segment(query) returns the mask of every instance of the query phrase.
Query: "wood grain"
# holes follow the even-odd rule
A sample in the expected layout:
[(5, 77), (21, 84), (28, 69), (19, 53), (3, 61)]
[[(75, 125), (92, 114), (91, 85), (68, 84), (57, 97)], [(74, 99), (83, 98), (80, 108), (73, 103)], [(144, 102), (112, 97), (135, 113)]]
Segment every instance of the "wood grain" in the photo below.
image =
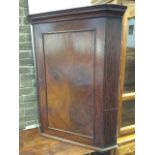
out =
[(121, 36), (121, 22), (125, 7), (121, 6), (107, 5), (103, 5), (99, 6), (96, 6), (64, 11), (35, 15), (29, 16), (34, 25), (34, 35), (38, 83), (38, 91), (40, 108), (41, 130), (41, 134), (51, 137), (51, 136), (63, 138), (70, 142), (73, 141), (85, 146), (88, 145), (97, 150), (104, 151), (116, 147), (117, 127), (118, 96), (119, 94), (119, 76), (120, 58)]
[(19, 136), (20, 141), (19, 152), (20, 155), (82, 155), (87, 154), (95, 151), (88, 149), (87, 149), (83, 147), (78, 147), (80, 146), (73, 145), (56, 140), (52, 140), (39, 135), (39, 129), (32, 129), (28, 130), (22, 131), (19, 132), (20, 138)]
[(121, 47), (121, 51), (120, 66), (120, 72), (119, 79), (120, 83), (119, 88), (119, 99), (118, 114), (118, 134), (120, 137), (120, 129), (122, 126), (122, 97), (124, 89), (124, 84), (125, 70), (126, 56), (126, 52), (127, 38), (126, 40), (127, 36), (128, 27), (127, 24), (127, 15), (128, 17), (127, 11), (126, 11), (123, 17), (122, 22), (122, 34)]
[(119, 17), (123, 16), (124, 12), (125, 12), (126, 8), (125, 6), (109, 4), (105, 4), (103, 5), (94, 5), (86, 7), (76, 8), (64, 10), (49, 12), (46, 13), (32, 14), (28, 16), (31, 23), (32, 22), (34, 24), (44, 23), (51, 22), (63, 21), (78, 20), (92, 18), (109, 17)]
[(86, 31), (82, 32), (78, 31), (74, 31), (70, 32), (66, 32), (50, 34), (44, 34), (44, 46), (46, 69), (47, 92), (48, 114), (48, 122), (49, 127), (54, 129), (59, 130), (66, 132), (75, 132), (72, 134), (78, 134), (84, 136), (93, 137), (93, 130), (94, 106), (94, 45), (95, 35), (93, 31)]
[[(123, 97), (124, 89), (125, 75), (126, 59), (127, 45), (127, 41), (128, 25), (128, 18), (134, 17), (135, 15), (135, 11), (134, 13), (135, 8), (134, 1), (131, 1), (132, 5), (130, 5), (128, 1), (126, 1), (122, 0), (122, 4), (126, 5), (127, 7), (125, 14), (123, 15), (122, 24), (122, 33), (121, 50), (121, 57), (120, 74), (120, 79), (119, 77), (120, 83), (120, 87), (119, 85), (120, 91), (119, 101), (118, 118), (118, 134), (119, 136), (123, 135), (121, 133), (122, 121), (123, 106), (123, 102), (124, 98), (125, 100), (128, 99), (126, 100), (136, 97), (132, 95), (131, 96), (133, 97), (129, 98), (124, 97), (126, 98)], [(130, 135), (130, 132), (129, 133)]]

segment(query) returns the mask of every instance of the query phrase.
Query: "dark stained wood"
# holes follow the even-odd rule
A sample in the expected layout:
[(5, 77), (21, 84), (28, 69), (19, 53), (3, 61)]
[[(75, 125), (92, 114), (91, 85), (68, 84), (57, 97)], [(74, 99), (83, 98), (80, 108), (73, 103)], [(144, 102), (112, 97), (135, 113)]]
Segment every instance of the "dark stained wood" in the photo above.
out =
[(61, 21), (68, 20), (66, 21), (72, 20), (76, 20), (92, 18), (101, 17), (118, 17), (123, 16), (124, 12), (126, 9), (126, 7), (121, 5), (105, 4), (103, 5), (97, 5), (85, 7), (69, 9), (67, 10), (63, 10), (50, 12), (37, 14), (32, 14), (29, 16), (29, 20), (33, 23), (35, 24), (38, 23), (43, 23), (50, 22)]
[(93, 79), (94, 71), (94, 54), (95, 31), (72, 31), (70, 32), (64, 32), (48, 34), (44, 34), (44, 46), (45, 56), (46, 70), (47, 92), (48, 114), (48, 126), (50, 129), (61, 130), (64, 132), (71, 132), (84, 136), (92, 138), (93, 136), (93, 128), (94, 108), (93, 102), (94, 98), (93, 87), (94, 89), (94, 77)]
[(41, 134), (47, 136), (60, 139), (66, 139), (66, 141), (89, 147), (102, 151), (108, 150), (116, 147), (117, 125), (117, 118), (119, 87), (120, 46), (121, 44), (121, 22), (123, 13), (126, 7), (113, 5), (102, 5), (100, 6), (96, 6), (81, 8), (73, 10), (60, 11), (30, 16), (31, 20), (34, 25), (34, 36), (36, 56), (39, 102), (40, 106)]
[(106, 30), (105, 30), (107, 38), (106, 36), (105, 41), (105, 50), (104, 69), (104, 81), (103, 88), (104, 108), (103, 106), (105, 116), (103, 116), (104, 120), (103, 122), (103, 126), (105, 126), (104, 131), (104, 137), (105, 141), (104, 142), (107, 146), (112, 144), (116, 144), (117, 142), (117, 137), (116, 133), (117, 129), (117, 119), (119, 90), (119, 76), (120, 70), (119, 65), (120, 67), (120, 62), (121, 36), (121, 19), (112, 18), (108, 18), (106, 22)]

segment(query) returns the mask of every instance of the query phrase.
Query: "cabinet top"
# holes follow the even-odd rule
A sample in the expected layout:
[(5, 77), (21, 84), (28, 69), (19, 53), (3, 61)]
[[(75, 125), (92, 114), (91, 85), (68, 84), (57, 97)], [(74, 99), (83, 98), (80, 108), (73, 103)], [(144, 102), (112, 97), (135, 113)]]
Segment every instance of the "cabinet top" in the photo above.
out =
[(64, 10), (54, 11), (42, 13), (36, 14), (32, 14), (28, 16), (29, 19), (32, 24), (43, 23), (57, 21), (69, 20), (84, 19), (98, 17), (122, 17), (127, 7), (126, 6), (110, 4), (103, 4), (101, 5), (96, 5), (84, 7), (70, 9)]

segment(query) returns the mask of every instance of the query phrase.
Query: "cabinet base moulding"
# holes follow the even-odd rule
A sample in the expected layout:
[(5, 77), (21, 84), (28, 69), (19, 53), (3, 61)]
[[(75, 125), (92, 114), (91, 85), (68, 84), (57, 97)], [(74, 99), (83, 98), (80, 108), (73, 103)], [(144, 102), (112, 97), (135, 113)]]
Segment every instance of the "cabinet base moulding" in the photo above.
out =
[(92, 151), (105, 152), (111, 150), (113, 150), (119, 147), (117, 146), (119, 145), (115, 145), (108, 147), (102, 148), (96, 147), (90, 146), (92, 145), (82, 144), (78, 142), (73, 141), (58, 137), (43, 133), (40, 132), (40, 135), (48, 138), (60, 141), (68, 143), (79, 146), (84, 147), (90, 149), (94, 150)]

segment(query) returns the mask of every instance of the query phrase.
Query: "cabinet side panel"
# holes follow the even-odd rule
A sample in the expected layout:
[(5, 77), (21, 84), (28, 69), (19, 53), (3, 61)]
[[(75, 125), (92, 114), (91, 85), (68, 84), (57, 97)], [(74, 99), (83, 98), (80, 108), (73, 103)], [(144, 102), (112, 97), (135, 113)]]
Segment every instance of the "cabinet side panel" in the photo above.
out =
[(104, 81), (103, 88), (103, 101), (104, 115), (103, 119), (104, 131), (104, 145), (106, 146), (114, 144), (116, 144), (117, 134), (117, 113), (118, 107), (119, 87), (119, 76), (120, 60), (121, 40), (121, 18), (107, 18), (106, 27), (105, 34), (106, 32), (105, 45), (104, 65), (104, 78), (103, 83)]

